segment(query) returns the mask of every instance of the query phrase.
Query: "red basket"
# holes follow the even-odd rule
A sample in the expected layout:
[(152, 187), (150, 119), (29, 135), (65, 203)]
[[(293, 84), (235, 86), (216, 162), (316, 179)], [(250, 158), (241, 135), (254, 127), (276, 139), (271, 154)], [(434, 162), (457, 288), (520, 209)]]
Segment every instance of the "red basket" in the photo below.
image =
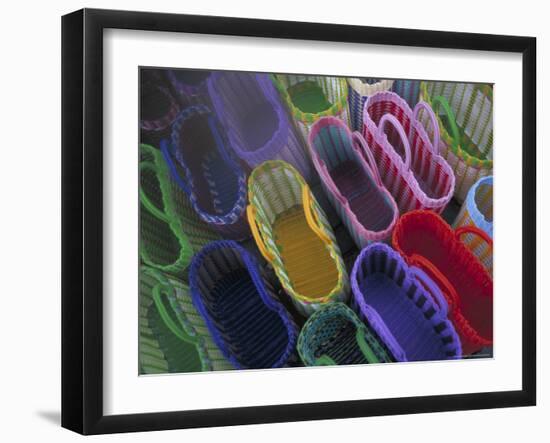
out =
[(477, 258), (460, 239), (461, 235), (468, 233), (479, 235), (492, 247), (492, 239), (478, 228), (472, 227), (460, 228), (455, 231), (438, 215), (431, 211), (417, 210), (403, 215), (397, 222), (393, 235), (393, 246), (409, 263), (422, 269), (435, 280), (446, 297), (449, 307), (449, 317), (453, 322), (462, 342), (463, 355), (468, 355), (493, 344), (493, 281), (491, 276)]

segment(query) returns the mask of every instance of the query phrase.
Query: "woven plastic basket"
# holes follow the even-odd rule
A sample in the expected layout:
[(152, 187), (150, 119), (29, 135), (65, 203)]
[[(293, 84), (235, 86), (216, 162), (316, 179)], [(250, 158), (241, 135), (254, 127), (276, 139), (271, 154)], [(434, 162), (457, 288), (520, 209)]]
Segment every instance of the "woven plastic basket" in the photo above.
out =
[(322, 307), (309, 318), (302, 329), (298, 341), (298, 352), (303, 362), (307, 366), (364, 364), (375, 363), (383, 363), (392, 361), (389, 354), (369, 328), (361, 321), (349, 307), (342, 303), (334, 303)]
[(291, 165), (282, 161), (268, 161), (255, 168), (249, 178), (249, 205), (247, 209), (249, 223), (256, 243), (265, 259), (271, 264), (283, 286), (300, 312), (307, 316), (321, 305), (329, 302), (346, 300), (349, 290), (348, 279), (343, 260), (332, 230), (323, 211), (318, 204), (305, 181)]
[(448, 314), (460, 337), (464, 355), (469, 355), (493, 344), (493, 281), (491, 276), (474, 254), (465, 245), (459, 238), (466, 233), (475, 233), (481, 236), (492, 246), (492, 240), (482, 231), (474, 227), (463, 227), (455, 231), (438, 215), (430, 211), (413, 211), (402, 216), (398, 221), (393, 234), (393, 247), (404, 256), (409, 264), (420, 268), (429, 275), (432, 280), (436, 282), (442, 291), (448, 303)]
[(493, 107), (492, 88), (487, 85), (460, 83), (430, 82), (421, 82), (421, 99), (429, 103), (437, 114), (441, 131), (441, 152), (455, 172), (456, 180), (455, 197), (461, 202), (465, 199), (469, 190), (478, 179), (484, 176), (492, 175), (493, 161)]
[(355, 263), (351, 275), (352, 297), (352, 305), (361, 318), (367, 322), (391, 352), (396, 361), (417, 361), (440, 360), (459, 358), (462, 354), (460, 340), (452, 324), (447, 318), (448, 305), (440, 290), (425, 273), (414, 267), (409, 267), (398, 253), (384, 243), (374, 243), (362, 250)]
[(196, 104), (210, 105), (210, 100), (208, 95), (207, 82), (212, 73), (211, 71), (203, 70), (182, 69), (165, 71), (169, 80), (173, 88), (177, 93), (181, 103), (185, 106)]
[(183, 110), (178, 116), (173, 125), (171, 142), (162, 140), (161, 149), (172, 176), (181, 188), (189, 197), (193, 207), (201, 219), (225, 236), (236, 239), (243, 239), (250, 235), (246, 221), (246, 174), (227, 148), (227, 142), (217, 121), (206, 106), (192, 106)]
[(364, 104), (368, 97), (378, 92), (390, 90), (394, 82), (393, 80), (386, 80), (371, 78), (349, 78), (347, 79), (349, 91), (348, 96), (348, 101), (350, 113), (351, 127), (353, 131), (361, 131), (363, 123), (363, 116)]
[(277, 288), (261, 271), (252, 255), (234, 241), (219, 241), (207, 245), (199, 254), (194, 257), (189, 276), (193, 302), (203, 317), (214, 339), (227, 359), (238, 369), (257, 368), (271, 368), (285, 366), (294, 353), (298, 330), (293, 320), (276, 296)]
[(148, 145), (140, 145), (140, 237), (139, 248), (142, 261), (146, 264), (172, 274), (178, 274), (187, 268), (191, 260), (192, 255), (207, 243), (220, 237), (198, 218), (187, 197), (173, 181), (159, 151)]
[(307, 142), (309, 131), (313, 123), (322, 117), (331, 116), (338, 117), (349, 125), (348, 94), (348, 86), (345, 78), (321, 76), (276, 74), (272, 76), (275, 84), (303, 136), (303, 141)]
[[(365, 104), (363, 134), (376, 162), (385, 187), (390, 191), (402, 213), (415, 209), (429, 209), (441, 213), (453, 195), (455, 183), (454, 172), (433, 146), (439, 146), (438, 139), (437, 121), (428, 105), (420, 101), (413, 112), (405, 101), (393, 92), (382, 92), (369, 97)], [(416, 117), (422, 112), (432, 116), (432, 125), (436, 129), (431, 140), (423, 127)]]
[(155, 269), (145, 266), (141, 266), (139, 276), (139, 356), (141, 373), (148, 374), (155, 373), (208, 371), (233, 369), (232, 365), (225, 358), (208, 333), (205, 323), (192, 304), (190, 291), (187, 285), (172, 277), (167, 276)]
[(376, 165), (359, 132), (352, 133), (343, 121), (333, 117), (323, 117), (313, 125), (309, 138), (309, 147), (315, 168), (321, 179), (321, 183), (330, 201), (357, 245), (359, 249), (374, 241), (382, 241), (388, 239), (399, 215), (397, 206), (393, 198), (383, 185)]
[(295, 167), (307, 181), (311, 178), (312, 169), (311, 164), (301, 137), (297, 132), (268, 74), (260, 74), (232, 72), (217, 72), (212, 75), (208, 83), (209, 90), (217, 116), (224, 126), (232, 148), (238, 156), (252, 168), (268, 160), (283, 160)]
[(421, 81), (415, 80), (394, 80), (392, 87), (392, 91), (399, 95), (403, 99), (404, 99), (411, 108), (414, 108), (417, 104), (419, 100), (420, 86)]
[[(454, 229), (467, 226), (474, 226), (485, 232), (489, 237), (493, 238), (493, 176), (488, 176), (480, 179), (473, 185), (469, 192), (453, 225)], [(462, 240), (484, 265), (492, 276), (493, 270), (493, 258), (492, 249), (481, 237), (470, 234), (466, 234)]]
[(162, 86), (160, 83), (152, 82), (152, 75), (142, 76), (140, 84), (140, 104), (139, 102), (140, 116), (141, 142), (145, 142), (153, 145), (158, 148), (161, 139), (169, 136), (171, 125), (180, 110), (180, 106), (167, 87)]

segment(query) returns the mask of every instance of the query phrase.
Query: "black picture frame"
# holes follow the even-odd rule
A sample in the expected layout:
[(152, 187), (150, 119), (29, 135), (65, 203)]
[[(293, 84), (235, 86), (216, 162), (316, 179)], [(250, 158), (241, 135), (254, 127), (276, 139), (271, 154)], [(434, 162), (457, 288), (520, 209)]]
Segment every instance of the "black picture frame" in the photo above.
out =
[[(536, 38), (524, 37), (309, 23), (141, 12), (83, 9), (62, 17), (62, 426), (83, 434), (95, 434), (310, 420), (524, 406), (536, 405)], [(308, 40), (508, 52), (522, 54), (523, 74), (522, 131), (523, 192), (522, 329), (522, 389), (513, 391), (364, 400), (184, 411), (106, 416), (103, 411), (103, 344), (102, 340), (103, 310), (102, 288), (103, 281), (103, 31), (107, 28)]]

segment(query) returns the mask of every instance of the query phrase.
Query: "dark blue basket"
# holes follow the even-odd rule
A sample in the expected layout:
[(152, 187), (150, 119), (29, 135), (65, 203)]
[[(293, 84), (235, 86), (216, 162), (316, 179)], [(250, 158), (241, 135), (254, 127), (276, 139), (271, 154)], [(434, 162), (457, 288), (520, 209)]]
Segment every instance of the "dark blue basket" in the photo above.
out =
[(284, 367), (293, 356), (298, 333), (297, 326), (276, 296), (279, 287), (265, 276), (250, 253), (233, 241), (217, 241), (207, 245), (193, 258), (189, 275), (193, 303), (205, 321), (214, 340), (226, 358), (238, 369)]

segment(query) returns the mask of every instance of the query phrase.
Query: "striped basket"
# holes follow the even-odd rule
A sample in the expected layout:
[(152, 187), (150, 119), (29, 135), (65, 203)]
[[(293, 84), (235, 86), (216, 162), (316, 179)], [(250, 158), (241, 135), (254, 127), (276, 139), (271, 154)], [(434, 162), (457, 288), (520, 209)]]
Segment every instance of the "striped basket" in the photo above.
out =
[(438, 118), (442, 136), (440, 150), (455, 173), (456, 179), (455, 196), (460, 203), (465, 199), (469, 190), (478, 179), (485, 176), (492, 175), (493, 161), (493, 95), (491, 86), (478, 84), (435, 82), (421, 82), (421, 98), (430, 104), (436, 113)]
[(140, 187), (139, 191), (140, 201), (140, 237), (139, 248), (142, 261), (146, 264), (171, 274), (178, 274), (187, 268), (193, 255), (207, 243), (220, 237), (198, 218), (187, 197), (173, 181), (159, 151), (148, 145), (140, 145)]
[(309, 318), (302, 329), (298, 341), (298, 352), (303, 362), (307, 366), (342, 365), (380, 363), (392, 361), (390, 355), (366, 325), (362, 323), (352, 310), (343, 303), (334, 303), (322, 307)]
[[(492, 240), (493, 236), (493, 176), (488, 176), (480, 179), (473, 185), (469, 192), (453, 225), (454, 229), (467, 226), (474, 226), (486, 233)], [(462, 240), (484, 265), (492, 276), (493, 271), (493, 259), (492, 248), (481, 237), (470, 234), (466, 234)]]
[(320, 306), (329, 302), (346, 300), (349, 290), (347, 274), (341, 254), (332, 230), (323, 211), (312, 194), (306, 182), (292, 166), (282, 161), (268, 161), (255, 168), (249, 178), (249, 205), (247, 209), (249, 223), (256, 243), (263, 256), (273, 267), (283, 287), (301, 314), (308, 316)]
[(351, 274), (352, 304), (355, 310), (360, 316), (375, 332), (391, 352), (396, 361), (424, 361), (460, 358), (462, 354), (460, 341), (453, 325), (447, 318), (448, 305), (439, 288), (420, 270), (414, 267), (409, 268), (400, 255), (386, 244), (375, 243), (362, 250), (355, 263)]
[(483, 237), (492, 245), (492, 240), (482, 231), (472, 226), (460, 228), (455, 231), (438, 215), (430, 211), (413, 211), (402, 216), (398, 221), (393, 234), (393, 247), (404, 257), (410, 265), (418, 267), (428, 274), (432, 280), (436, 282), (443, 292), (448, 304), (448, 314), (461, 340), (463, 355), (469, 355), (493, 344), (493, 281), (491, 276), (474, 254), (468, 249), (460, 239), (463, 234), (474, 232)]
[(307, 143), (310, 127), (319, 119), (326, 116), (334, 116), (339, 118), (349, 125), (348, 94), (346, 78), (320, 76), (273, 74), (272, 78), (303, 136), (303, 140)]
[(208, 87), (217, 116), (224, 126), (232, 148), (238, 156), (252, 168), (268, 160), (283, 160), (295, 167), (307, 181), (311, 178), (312, 168), (300, 135), (296, 131), (293, 123), (290, 119), (270, 78), (267, 74), (260, 74), (232, 72), (217, 72), (212, 75), (208, 83)]
[(180, 106), (167, 87), (162, 86), (156, 82), (152, 83), (152, 75), (142, 75), (140, 79), (140, 101), (139, 105), (141, 134), (140, 135), (140, 142), (146, 142), (158, 148), (161, 139), (169, 136), (171, 125), (180, 110)]
[(141, 266), (139, 276), (139, 361), (141, 374), (153, 374), (175, 372), (188, 372), (226, 370), (233, 369), (232, 365), (225, 358), (217, 346), (213, 342), (201, 317), (192, 305), (189, 288), (185, 284), (154, 269), (146, 266)]
[(364, 105), (368, 97), (378, 92), (386, 91), (390, 89), (395, 81), (391, 80), (386, 80), (371, 78), (348, 78), (348, 101), (350, 113), (351, 127), (353, 131), (361, 131), (363, 123), (363, 115)]
[(284, 307), (276, 298), (277, 288), (260, 270), (254, 258), (243, 248), (233, 241), (219, 241), (207, 245), (199, 254), (194, 257), (189, 276), (193, 302), (204, 319), (215, 341), (225, 356), (237, 369), (262, 368), (273, 368), (286, 366), (294, 353), (298, 332), (297, 326)]
[[(374, 157), (384, 184), (393, 196), (402, 214), (413, 209), (429, 209), (441, 213), (453, 195), (455, 183), (455, 179), (452, 169), (434, 148), (438, 143), (437, 121), (428, 105), (422, 102), (412, 111), (405, 101), (393, 92), (382, 92), (369, 97), (365, 104), (363, 135)], [(421, 112), (432, 116), (432, 124), (436, 129), (431, 140), (421, 123), (416, 119)], [(386, 130), (387, 122), (391, 126)]]
[(208, 94), (207, 82), (212, 73), (211, 71), (204, 70), (182, 69), (172, 69), (166, 71), (167, 76), (173, 88), (177, 92), (180, 102), (186, 107), (195, 104), (210, 105), (210, 100)]
[(357, 245), (360, 249), (373, 241), (382, 241), (388, 239), (399, 215), (398, 208), (391, 194), (384, 188), (375, 163), (359, 132), (352, 133), (342, 120), (332, 117), (323, 117), (313, 125), (309, 138), (309, 148), (314, 165), (321, 179), (321, 184), (330, 201)]
[(189, 197), (193, 207), (201, 219), (225, 236), (236, 239), (243, 239), (250, 235), (245, 216), (246, 206), (246, 174), (227, 148), (227, 144), (218, 122), (206, 106), (192, 106), (183, 110), (178, 116), (173, 125), (171, 143), (164, 139), (161, 144), (161, 149), (172, 176), (181, 188)]
[(392, 87), (392, 91), (399, 95), (399, 96), (406, 101), (410, 108), (414, 108), (417, 104), (419, 100), (420, 88), (420, 81), (416, 80), (395, 80)]

